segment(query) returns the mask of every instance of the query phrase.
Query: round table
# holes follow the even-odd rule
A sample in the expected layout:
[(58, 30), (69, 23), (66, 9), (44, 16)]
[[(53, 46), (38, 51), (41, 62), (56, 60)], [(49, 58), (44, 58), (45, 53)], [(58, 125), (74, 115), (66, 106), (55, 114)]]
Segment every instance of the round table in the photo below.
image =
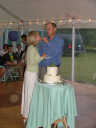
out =
[[(28, 119), (26, 128), (35, 128), (40, 127), (47, 128), (51, 128), (51, 124), (56, 120), (58, 119), (62, 119), (62, 115), (64, 115), (67, 120), (67, 125), (71, 128), (75, 128), (75, 116), (77, 116), (77, 111), (75, 99), (74, 90), (72, 85), (68, 83), (65, 84), (67, 85), (59, 84), (53, 84), (55, 85), (50, 84), (40, 83), (38, 82), (35, 86), (34, 90), (30, 107), (30, 110)], [(57, 127), (64, 128), (64, 126), (62, 122), (58, 123)]]

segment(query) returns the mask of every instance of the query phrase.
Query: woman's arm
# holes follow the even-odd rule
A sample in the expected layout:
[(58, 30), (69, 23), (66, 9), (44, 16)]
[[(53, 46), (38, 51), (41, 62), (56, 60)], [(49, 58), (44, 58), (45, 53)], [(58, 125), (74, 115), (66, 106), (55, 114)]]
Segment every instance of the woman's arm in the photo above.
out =
[[(37, 64), (42, 60), (43, 60), (43, 59), (42, 55), (41, 58), (38, 52), (35, 48), (33, 48), (29, 50), (26, 57), (27, 57), (27, 64), (30, 64), (28, 65), (33, 66)], [(39, 56), (38, 57), (38, 58), (35, 57)]]

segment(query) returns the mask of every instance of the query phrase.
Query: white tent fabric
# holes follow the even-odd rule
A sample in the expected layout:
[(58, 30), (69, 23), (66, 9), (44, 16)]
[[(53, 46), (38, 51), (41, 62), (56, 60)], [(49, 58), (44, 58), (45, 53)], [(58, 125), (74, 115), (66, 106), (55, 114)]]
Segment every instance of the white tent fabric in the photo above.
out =
[[(3, 28), (9, 28), (12, 26), (19, 26), (20, 24), (20, 19), (21, 21), (22, 19), (25, 30), (27, 28), (44, 28), (44, 23), (49, 21), (53, 21), (57, 23), (58, 28), (72, 28), (72, 21), (70, 21), (70, 19), (75, 18), (75, 27), (80, 28), (96, 28), (96, 0), (0, 0), (0, 27)], [(5, 7), (2, 10), (1, 6)], [(7, 12), (11, 12), (13, 14), (11, 14)], [(7, 11), (5, 9), (9, 10)], [(12, 25), (9, 24), (12, 23)], [(14, 13), (14, 18), (13, 15)]]

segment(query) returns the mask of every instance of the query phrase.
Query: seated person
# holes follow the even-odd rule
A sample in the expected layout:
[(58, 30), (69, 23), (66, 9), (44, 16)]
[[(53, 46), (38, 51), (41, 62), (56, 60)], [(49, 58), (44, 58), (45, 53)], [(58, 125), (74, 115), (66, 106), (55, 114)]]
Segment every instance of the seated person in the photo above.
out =
[(24, 51), (21, 50), (21, 44), (18, 44), (17, 47), (18, 51), (16, 52), (18, 59), (18, 63), (21, 58), (24, 52)]
[[(5, 73), (5, 68), (2, 66), (0, 66), (0, 79), (2, 78)], [(1, 80), (0, 81), (0, 83), (2, 83)]]
[(18, 61), (21, 63), (23, 63), (24, 66), (23, 73), (24, 74), (26, 66), (26, 60), (25, 60), (27, 48), (29, 46), (25, 46), (24, 52), (25, 51), (22, 56), (21, 60)]
[(23, 79), (23, 75), (21, 66), (23, 65), (21, 63), (17, 63), (17, 54), (12, 52), (12, 45), (8, 45), (7, 49), (8, 47), (8, 53), (4, 54), (4, 58), (6, 59), (6, 67), (9, 68), (15, 68), (13, 69), (18, 70), (22, 81)]
[(24, 52), (25, 51), (22, 56), (20, 60), (18, 61), (21, 63), (26, 63), (26, 60), (25, 60), (27, 48), (29, 46), (25, 46)]
[(2, 66), (6, 68), (5, 66), (5, 62), (7, 60), (3, 57), (5, 56), (0, 53), (0, 66)]
[[(2, 78), (5, 73), (5, 60), (2, 54), (0, 54), (0, 79)], [(2, 83), (1, 80), (0, 81), (0, 83)]]
[(4, 43), (3, 50), (0, 50), (0, 53), (3, 55), (8, 52), (7, 47), (9, 45), (5, 44)]

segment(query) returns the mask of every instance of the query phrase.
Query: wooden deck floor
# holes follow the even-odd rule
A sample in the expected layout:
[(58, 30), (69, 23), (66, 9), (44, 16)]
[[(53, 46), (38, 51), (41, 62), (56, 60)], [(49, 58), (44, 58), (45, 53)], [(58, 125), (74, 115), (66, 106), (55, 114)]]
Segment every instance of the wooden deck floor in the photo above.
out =
[[(20, 81), (16, 82), (6, 83), (0, 84), (0, 128), (24, 128), (23, 123), (23, 119), (20, 113), (21, 109), (21, 101), (22, 85), (23, 85), (22, 81)], [(74, 88), (76, 98), (76, 102), (77, 106), (78, 116), (76, 118), (76, 128), (96, 128), (96, 87), (94, 86), (87, 85), (79, 83), (68, 81), (66, 81), (72, 84)]]

